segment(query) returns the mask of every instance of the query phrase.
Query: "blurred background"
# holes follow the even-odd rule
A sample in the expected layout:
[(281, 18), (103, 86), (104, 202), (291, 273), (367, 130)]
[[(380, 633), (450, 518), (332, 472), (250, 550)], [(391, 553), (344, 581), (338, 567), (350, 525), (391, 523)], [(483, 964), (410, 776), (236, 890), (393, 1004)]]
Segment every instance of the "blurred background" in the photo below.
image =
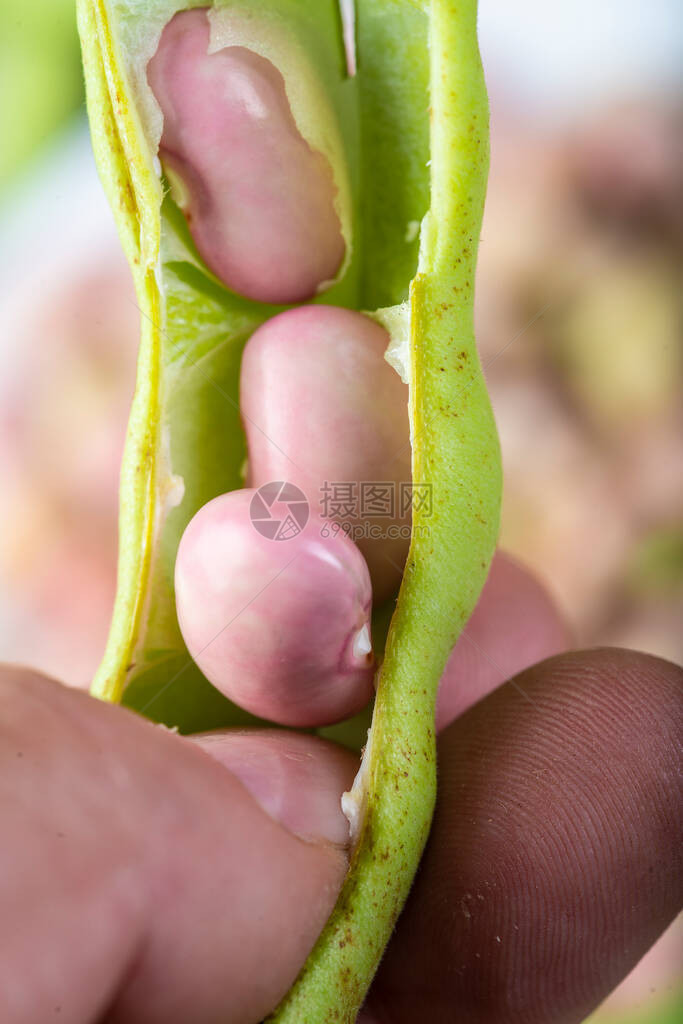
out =
[[(617, 643), (683, 662), (683, 302), (683, 16), (678, 0), (480, 0), (481, 45), (492, 98), (492, 164), (478, 275), (477, 322), (479, 344), (501, 435), (505, 470), (502, 545), (536, 570), (563, 609), (580, 646)], [(115, 583), (117, 474), (134, 377), (138, 322), (132, 287), (93, 164), (86, 125), (73, 0), (0, 0), (0, 478), (0, 660), (27, 663), (74, 685), (86, 686), (104, 646)], [(675, 925), (590, 1021), (601, 1024), (669, 1024), (683, 1019), (683, 987), (676, 970), (683, 958), (681, 928)]]

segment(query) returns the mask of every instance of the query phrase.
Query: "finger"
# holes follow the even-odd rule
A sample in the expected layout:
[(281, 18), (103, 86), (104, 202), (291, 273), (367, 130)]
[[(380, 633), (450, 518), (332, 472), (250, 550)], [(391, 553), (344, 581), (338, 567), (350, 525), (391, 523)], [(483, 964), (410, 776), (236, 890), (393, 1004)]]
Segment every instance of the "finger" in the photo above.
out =
[(440, 683), (436, 714), (437, 731), (442, 730), (474, 703), (505, 681), (536, 662), (566, 650), (569, 645), (568, 628), (549, 594), (533, 575), (505, 553), (497, 552), (478, 603), (450, 657)]
[(291, 801), (271, 802), (270, 809), (283, 813), (287, 828), (267, 814), (234, 775), (192, 743), (121, 709), (110, 707), (30, 673), (7, 672), (1, 677), (0, 778), (3, 838), (0, 855), (0, 1020), (12, 1024), (58, 1019), (72, 1024), (103, 1019), (110, 1024), (216, 1022), (251, 1024), (263, 1018), (289, 988), (332, 907), (347, 866), (338, 796), (350, 783), (355, 765), (313, 738), (299, 737), (278, 761), (271, 739), (270, 755), (276, 789), (287, 787), (287, 762), (296, 764), (292, 783), (304, 788), (321, 785), (324, 792), (311, 801), (316, 820), (305, 820), (306, 803), (295, 821), (290, 816)]
[(189, 738), (230, 771), (234, 773), (268, 813), (302, 838), (314, 840), (320, 835), (321, 822), (327, 840), (346, 848), (349, 841), (349, 823), (341, 811), (341, 793), (351, 787), (355, 773), (358, 769), (358, 759), (346, 749), (301, 733), (281, 730), (231, 730), (193, 736)]
[(624, 651), (604, 650), (563, 655), (531, 668), (469, 710), (442, 735), (439, 748), (440, 790), (434, 826), (418, 878), (374, 987), (370, 1007), (381, 1024), (401, 1024), (425, 1018), (437, 1024), (458, 1020), (464, 1024), (568, 1024), (582, 1020), (636, 963), (672, 919), (683, 901), (683, 796), (680, 786), (683, 671), (656, 658)]

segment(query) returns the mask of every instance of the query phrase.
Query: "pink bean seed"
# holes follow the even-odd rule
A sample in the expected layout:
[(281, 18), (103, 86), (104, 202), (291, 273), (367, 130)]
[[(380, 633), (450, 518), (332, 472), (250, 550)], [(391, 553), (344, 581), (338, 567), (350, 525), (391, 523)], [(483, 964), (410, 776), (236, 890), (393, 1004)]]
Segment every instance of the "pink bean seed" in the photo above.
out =
[[(299, 534), (280, 541), (263, 535), (259, 500), (255, 491), (246, 489), (222, 495), (201, 508), (186, 528), (178, 552), (175, 578), (178, 619), (188, 650), (204, 674), (219, 690), (243, 708), (282, 724), (303, 727), (331, 723), (361, 710), (373, 693), (373, 661), (370, 644), (371, 586), (367, 567), (357, 547), (344, 535), (321, 537), (323, 522), (313, 512)], [(269, 507), (272, 518), (285, 517), (291, 506), (277, 500)]]
[[(407, 387), (383, 357), (389, 339), (386, 331), (372, 319), (356, 312), (329, 306), (309, 306), (290, 310), (268, 320), (252, 336), (246, 346), (241, 369), (240, 400), (249, 454), (248, 485), (257, 487), (271, 480), (286, 479), (298, 485), (322, 515), (348, 524), (369, 565), (375, 604), (397, 591), (408, 547), (410, 531), (410, 511), (401, 512), (401, 498), (411, 478)], [(378, 485), (373, 502), (372, 484)]]
[(148, 80), (165, 118), (159, 154), (166, 170), (182, 183), (184, 213), (199, 253), (215, 275), (234, 291), (257, 301), (289, 304), (312, 297), (323, 283), (334, 278), (343, 262), (345, 245), (334, 203), (336, 190), (329, 162), (321, 153), (312, 150), (297, 129), (287, 98), (283, 76), (270, 61), (243, 47), (232, 46), (208, 55), (209, 25), (204, 8), (178, 13), (164, 29), (157, 52), (148, 64)]

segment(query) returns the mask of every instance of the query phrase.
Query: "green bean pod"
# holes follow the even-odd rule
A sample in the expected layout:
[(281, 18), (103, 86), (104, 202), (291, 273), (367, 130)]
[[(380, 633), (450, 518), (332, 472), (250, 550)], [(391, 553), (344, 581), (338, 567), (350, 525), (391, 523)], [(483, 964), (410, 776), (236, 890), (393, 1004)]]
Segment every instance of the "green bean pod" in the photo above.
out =
[[(474, 279), (488, 168), (488, 106), (476, 35), (476, 0), (356, 0), (354, 43), (342, 24), (336, 0), (226, 0), (211, 5), (212, 32), (231, 17), (241, 26), (235, 40), (266, 55), (282, 73), (301, 134), (325, 155), (333, 171), (346, 256), (338, 276), (310, 301), (348, 307), (376, 317), (392, 336), (388, 357), (409, 383), (413, 486), (412, 538), (398, 598), (376, 613), (377, 638), (389, 622), (368, 741), (358, 779), (345, 801), (355, 841), (349, 871), (333, 913), (291, 991), (268, 1020), (291, 1024), (354, 1021), (410, 887), (430, 826), (436, 791), (434, 716), (435, 694), (444, 665), (485, 581), (497, 538), (501, 487), (499, 445), (472, 328)], [(239, 414), (238, 387), (241, 352), (259, 325), (288, 306), (254, 301), (229, 290), (203, 261), (159, 165), (160, 117), (144, 73), (164, 27), (177, 11), (207, 4), (166, 0), (77, 0), (94, 154), (135, 282), (142, 323), (138, 375), (122, 466), (118, 587), (109, 641), (91, 692), (99, 698), (123, 703), (184, 732), (257, 721), (214, 690), (187, 654), (177, 622), (173, 586), (175, 556), (183, 529), (202, 505), (219, 494), (242, 487), (246, 448)], [(322, 731), (358, 748), (364, 742), (368, 718)]]

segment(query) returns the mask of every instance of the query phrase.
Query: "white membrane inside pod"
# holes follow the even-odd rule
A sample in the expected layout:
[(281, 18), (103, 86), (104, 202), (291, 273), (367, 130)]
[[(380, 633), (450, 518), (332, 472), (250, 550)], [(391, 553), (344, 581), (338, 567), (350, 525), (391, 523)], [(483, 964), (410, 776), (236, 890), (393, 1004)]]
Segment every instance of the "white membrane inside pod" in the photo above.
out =
[(355, 77), (357, 70), (357, 61), (355, 31), (356, 31), (356, 21), (355, 0), (339, 0), (340, 14), (342, 23), (345, 54), (346, 58), (347, 71), (348, 77)]
[(353, 847), (357, 843), (365, 815), (369, 783), (369, 770), (372, 751), (372, 725), (368, 732), (367, 742), (364, 748), (360, 765), (350, 791), (343, 793), (341, 800), (342, 811), (349, 823), (349, 833)]
[(146, 74), (147, 64), (157, 50), (164, 27), (178, 11), (207, 6), (206, 0), (125, 0), (108, 0), (113, 16), (112, 20), (116, 27), (116, 37), (120, 44), (118, 57), (125, 70), (136, 101), (136, 105), (144, 133), (152, 154), (157, 154), (164, 121), (161, 110), (147, 81)]
[[(385, 359), (399, 375), (404, 382), (411, 386), (411, 331), (410, 302), (406, 301), (397, 305), (380, 309), (367, 315), (374, 319), (386, 329), (390, 336), (390, 340), (384, 355)], [(409, 419), (410, 443), (412, 448), (414, 434), (413, 404), (409, 400)]]
[(410, 384), (410, 303), (406, 301), (397, 305), (383, 308), (367, 314), (387, 330), (390, 340), (385, 353), (384, 358), (400, 376), (404, 383)]

